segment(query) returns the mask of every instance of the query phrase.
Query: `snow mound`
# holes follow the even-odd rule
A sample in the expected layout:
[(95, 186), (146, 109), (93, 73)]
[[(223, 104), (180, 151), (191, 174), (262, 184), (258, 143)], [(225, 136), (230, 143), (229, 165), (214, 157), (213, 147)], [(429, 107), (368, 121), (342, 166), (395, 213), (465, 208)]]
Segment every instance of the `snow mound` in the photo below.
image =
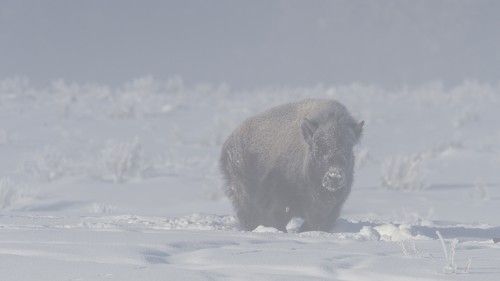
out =
[(421, 235), (416, 235), (412, 234), (411, 230), (411, 226), (405, 225), (401, 225), (397, 226), (393, 224), (385, 224), (383, 225), (377, 226), (373, 228), (380, 236), (380, 240), (385, 241), (401, 241), (415, 239), (429, 239)]
[(257, 233), (283, 233), (283, 232), (277, 229), (272, 227), (268, 227), (261, 225), (257, 226), (252, 232)]

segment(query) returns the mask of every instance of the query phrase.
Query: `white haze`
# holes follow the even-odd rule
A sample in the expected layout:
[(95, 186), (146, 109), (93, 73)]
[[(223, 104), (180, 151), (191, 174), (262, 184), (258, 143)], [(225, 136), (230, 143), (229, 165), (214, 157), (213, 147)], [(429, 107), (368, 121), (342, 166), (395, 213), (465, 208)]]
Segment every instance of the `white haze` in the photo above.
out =
[[(12, 281), (95, 280), (475, 280), (495, 281), (500, 279), (500, 126), (500, 90), (498, 70), (500, 66), (500, 1), (418, 1), (131, 1), (0, 0), (0, 279)], [(342, 101), (357, 120), (365, 120), (363, 141), (356, 148), (355, 182), (334, 231), (296, 233), (303, 221), (296, 217), (287, 226), (287, 234), (263, 225), (252, 231), (242, 231), (222, 190), (218, 161), (222, 142), (242, 120), (272, 106), (307, 98), (328, 98)]]
[(348, 84), (353, 82), (390, 87), (405, 85), (419, 85), (432, 81), (441, 81), (451, 87), (470, 77), (485, 82), (497, 82), (500, 65), (500, 16), (500, 3), (494, 0), (418, 1), (365, 0), (319, 1), (230, 1), (179, 0), (175, 1), (147, 0), (143, 1), (123, 0), (102, 1), (98, 0), (76, 1), (47, 0), (37, 1), (15, 0), (1, 0), (0, 5), (0, 77), (27, 76), (34, 84), (44, 86), (58, 78), (79, 82), (100, 82), (117, 86), (138, 76), (149, 75), (162, 79), (178, 75), (191, 82), (227, 83), (237, 88), (253, 88), (269, 85), (302, 86), (320, 84)]

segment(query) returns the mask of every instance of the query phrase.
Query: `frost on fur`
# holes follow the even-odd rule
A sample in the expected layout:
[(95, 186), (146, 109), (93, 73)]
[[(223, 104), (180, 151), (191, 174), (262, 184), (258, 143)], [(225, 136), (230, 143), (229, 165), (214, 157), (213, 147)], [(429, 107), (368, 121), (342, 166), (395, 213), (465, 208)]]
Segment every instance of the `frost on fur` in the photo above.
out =
[(261, 225), (278, 229), (283, 232), (287, 231), (287, 225), (293, 217), (302, 217), (304, 221), (300, 228), (300, 232), (314, 230), (330, 231), (340, 214), (341, 209), (350, 192), (353, 181), (354, 159), (353, 147), (358, 143), (362, 135), (364, 122), (355, 120), (344, 106), (337, 101), (322, 99), (310, 99), (297, 102), (284, 104), (269, 109), (246, 120), (227, 138), (222, 147), (220, 161), (220, 167), (225, 182), (224, 189), (232, 203), (243, 229), (252, 230)]

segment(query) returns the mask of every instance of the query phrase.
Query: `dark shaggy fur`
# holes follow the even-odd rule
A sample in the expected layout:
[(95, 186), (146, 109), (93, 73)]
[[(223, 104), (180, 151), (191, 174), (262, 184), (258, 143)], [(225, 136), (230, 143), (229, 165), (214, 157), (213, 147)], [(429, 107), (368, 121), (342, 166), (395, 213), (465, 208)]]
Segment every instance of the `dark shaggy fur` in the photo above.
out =
[(225, 180), (225, 192), (232, 202), (241, 225), (244, 229), (251, 230), (260, 225), (269, 226), (285, 231), (287, 223), (294, 217), (299, 217), (305, 220), (300, 231), (313, 230), (330, 231), (340, 213), (341, 208), (350, 192), (353, 180), (354, 159), (353, 147), (360, 139), (364, 122), (356, 122), (345, 107), (337, 101), (316, 99), (311, 99), (293, 103), (280, 105), (248, 119), (230, 135), (223, 145), (220, 160), (220, 167)]

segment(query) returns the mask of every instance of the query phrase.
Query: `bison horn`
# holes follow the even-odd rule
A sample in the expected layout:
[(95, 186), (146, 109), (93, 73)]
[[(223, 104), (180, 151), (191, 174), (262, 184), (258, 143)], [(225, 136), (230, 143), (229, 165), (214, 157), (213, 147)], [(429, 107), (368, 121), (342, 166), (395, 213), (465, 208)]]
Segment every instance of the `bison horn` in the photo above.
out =
[(363, 127), (365, 122), (364, 120), (355, 125), (354, 131), (356, 135), (357, 138), (359, 139), (361, 136), (363, 131)]

